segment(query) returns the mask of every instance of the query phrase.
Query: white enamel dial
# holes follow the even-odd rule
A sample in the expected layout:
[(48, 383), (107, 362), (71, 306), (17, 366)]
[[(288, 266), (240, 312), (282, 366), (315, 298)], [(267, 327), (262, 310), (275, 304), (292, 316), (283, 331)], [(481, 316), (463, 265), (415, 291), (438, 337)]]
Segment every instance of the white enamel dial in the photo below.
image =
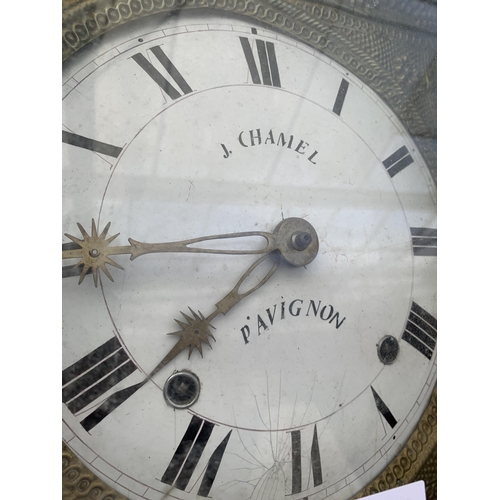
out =
[[(264, 285), (211, 320), (211, 349), (203, 342), (203, 352), (185, 350), (147, 379), (179, 339), (171, 334), (191, 320), (209, 316), (259, 256), (181, 252), (145, 254), (131, 261), (126, 253), (109, 256), (122, 270), (107, 264), (113, 282), (102, 271), (79, 282), (78, 258), (64, 260), (63, 302), (63, 438), (91, 470), (128, 499), (145, 499), (210, 497), (216, 499), (348, 499), (382, 472), (404, 445), (426, 407), (436, 380), (436, 191), (424, 160), (397, 117), (376, 94), (335, 62), (296, 41), (244, 20), (190, 12), (176, 17), (155, 17), (119, 28), (73, 57), (65, 66), (63, 76), (63, 236), (63, 250), (79, 248), (74, 239), (83, 239), (78, 224), (92, 237), (92, 219), (98, 236), (110, 222), (106, 238), (119, 234), (108, 246), (129, 246), (128, 238), (153, 244), (246, 231), (272, 232), (283, 219), (300, 218), (314, 227), (320, 246), (313, 262), (296, 268), (282, 263)], [(186, 408), (174, 408), (163, 398), (166, 379), (178, 372), (191, 372), (200, 383), (197, 400)], [(262, 237), (222, 241), (220, 248), (261, 248)], [(399, 347), (394, 360), (379, 351), (389, 344)]]

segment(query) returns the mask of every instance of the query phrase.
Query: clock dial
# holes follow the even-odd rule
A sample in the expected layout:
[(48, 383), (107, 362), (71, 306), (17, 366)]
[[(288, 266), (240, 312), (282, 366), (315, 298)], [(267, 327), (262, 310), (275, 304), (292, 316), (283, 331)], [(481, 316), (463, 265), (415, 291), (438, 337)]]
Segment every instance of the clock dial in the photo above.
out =
[[(96, 475), (128, 498), (198, 498), (350, 498), (383, 471), (408, 439), (426, 408), (436, 380), (436, 269), (437, 235), (435, 188), (422, 156), (397, 117), (376, 94), (340, 65), (297, 41), (245, 20), (192, 11), (174, 17), (156, 16), (119, 28), (68, 61), (63, 73), (63, 437)], [(139, 242), (150, 250), (136, 255), (128, 250)], [(278, 251), (268, 241), (281, 237)], [(228, 238), (242, 232), (246, 238)]]

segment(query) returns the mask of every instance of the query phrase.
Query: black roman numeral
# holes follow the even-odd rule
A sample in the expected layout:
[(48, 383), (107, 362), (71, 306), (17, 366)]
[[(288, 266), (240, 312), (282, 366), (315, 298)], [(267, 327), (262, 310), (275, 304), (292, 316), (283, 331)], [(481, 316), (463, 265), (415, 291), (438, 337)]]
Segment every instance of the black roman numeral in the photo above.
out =
[[(281, 87), (280, 77), (277, 62), (274, 44), (270, 42), (266, 42), (258, 39), (255, 40), (259, 60), (260, 74), (253, 54), (249, 39), (245, 37), (239, 37), (244, 54), (250, 73), (253, 84), (262, 84), (277, 87)], [(251, 31), (256, 35), (256, 30), (254, 29)]]
[(342, 79), (332, 111), (339, 116), (341, 112), (347, 92), (349, 86), (349, 82), (347, 80), (343, 79)]
[(74, 146), (82, 148), (116, 158), (119, 156), (123, 148), (115, 146), (92, 139), (62, 130), (62, 142)]
[[(160, 87), (170, 98), (174, 100), (182, 96), (180, 92), (156, 69), (142, 53), (139, 53), (132, 56), (132, 58)], [(150, 50), (172, 78), (184, 95), (192, 92), (191, 88), (167, 56), (163, 51), (160, 46), (154, 46)]]
[(429, 228), (420, 228), (410, 227), (412, 237), (413, 251), (415, 256), (437, 256), (437, 229)]
[(414, 161), (408, 150), (404, 145), (385, 160), (384, 159), (383, 164), (387, 170), (391, 178), (400, 172)]
[[(62, 278), (66, 278), (71, 277), (80, 276), (83, 268), (83, 264), (79, 266), (70, 266), (72, 265), (62, 267)], [(90, 274), (93, 270), (89, 268), (87, 274)]]
[(372, 393), (374, 397), (377, 409), (386, 421), (392, 429), (396, 426), (397, 422), (395, 418), (392, 413), (384, 402), (375, 390), (371, 386)]
[[(302, 492), (302, 464), (301, 460), (302, 456), (301, 449), (301, 433), (300, 429), (295, 431), (291, 431), (292, 451), (292, 494), (296, 494)], [(316, 424), (314, 428), (313, 438), (311, 448), (311, 464), (314, 487), (322, 484), (322, 471), (319, 444)]]
[[(71, 277), (80, 276), (83, 268), (83, 264), (78, 266), (72, 265), (62, 266), (62, 278), (66, 278)], [(66, 243), (62, 244), (62, 251), (80, 249), (81, 247), (77, 244), (72, 242), (70, 243)], [(93, 269), (89, 268), (86, 274), (91, 274)]]
[(402, 338), (417, 350), (430, 360), (435, 349), (437, 336), (437, 322), (435, 318), (428, 313), (413, 301), (407, 323)]
[[(170, 484), (181, 490), (185, 490), (191, 478), (205, 448), (208, 442), (215, 424), (204, 420), (194, 415), (166, 470), (161, 479), (163, 483)], [(216, 476), (228, 442), (232, 431), (230, 431), (218, 446), (209, 459), (198, 493), (199, 496), (208, 497), (211, 488)]]
[[(136, 370), (135, 364), (131, 361), (116, 337), (114, 337), (66, 369), (62, 373), (62, 400), (73, 414), (85, 408)], [(135, 390), (125, 397), (124, 391), (130, 392), (131, 387), (114, 394), (116, 400), (116, 394), (122, 394), (120, 403), (111, 407), (108, 403), (109, 411), (105, 414), (102, 409), (110, 398), (97, 409), (79, 423), (88, 431), (96, 425), (108, 414), (132, 394)]]

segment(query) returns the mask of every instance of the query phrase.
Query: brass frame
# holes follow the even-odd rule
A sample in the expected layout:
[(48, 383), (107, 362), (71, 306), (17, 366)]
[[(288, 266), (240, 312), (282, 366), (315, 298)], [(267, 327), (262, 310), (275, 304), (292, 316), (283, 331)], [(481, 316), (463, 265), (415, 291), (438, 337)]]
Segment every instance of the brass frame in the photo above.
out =
[[(436, 106), (437, 83), (436, 60), (436, 36), (433, 16), (428, 15), (430, 2), (404, 0), (403, 3), (412, 3), (411, 16), (405, 8), (398, 10), (392, 0), (380, 0), (380, 10), (371, 9), (379, 2), (367, 0), (355, 0), (347, 8), (342, 0), (321, 0), (314, 2), (306, 0), (138, 0), (63, 0), (63, 22), (62, 45), (63, 61), (84, 46), (115, 27), (135, 19), (161, 12), (169, 13), (184, 9), (214, 9), (248, 17), (296, 38), (338, 62), (378, 93), (399, 116), (419, 148), (428, 165), (434, 180), (437, 181), (436, 136), (437, 127)], [(435, 388), (430, 402), (416, 429), (402, 450), (381, 475), (353, 498), (359, 498), (420, 479), (425, 481), (428, 500), (437, 499), (437, 388)], [(86, 468), (63, 442), (63, 500), (126, 500)], [(417, 20), (417, 25), (408, 26), (407, 20)], [(377, 12), (386, 16), (385, 21), (376, 16)], [(388, 11), (392, 17), (387, 20)]]

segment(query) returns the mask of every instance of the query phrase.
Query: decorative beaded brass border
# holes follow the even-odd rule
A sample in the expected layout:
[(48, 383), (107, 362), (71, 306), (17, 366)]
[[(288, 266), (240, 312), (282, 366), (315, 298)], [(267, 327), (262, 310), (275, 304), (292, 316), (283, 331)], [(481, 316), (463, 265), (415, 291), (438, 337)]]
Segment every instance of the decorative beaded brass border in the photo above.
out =
[[(300, 40), (338, 62), (380, 94), (400, 117), (418, 145), (436, 180), (436, 81), (435, 60), (423, 70), (417, 86), (408, 84), (410, 64), (405, 66), (406, 56), (404, 50), (387, 55), (386, 40), (395, 38), (406, 43), (406, 48), (417, 44), (419, 49), (433, 50), (436, 42), (431, 38), (419, 37), (418, 33), (369, 21), (341, 9), (303, 0), (261, 0), (257, 3), (251, 0), (63, 0), (63, 22), (62, 43), (63, 61), (88, 43), (114, 28), (129, 21), (160, 12), (168, 13), (184, 9), (215, 9), (249, 17)], [(430, 402), (416, 429), (403, 449), (382, 474), (353, 498), (359, 498), (420, 479), (425, 481), (428, 500), (436, 499), (437, 410), (437, 388), (435, 388)], [(84, 466), (63, 442), (63, 500), (125, 500)], [(392, 72), (382, 63), (390, 55), (394, 61)]]

